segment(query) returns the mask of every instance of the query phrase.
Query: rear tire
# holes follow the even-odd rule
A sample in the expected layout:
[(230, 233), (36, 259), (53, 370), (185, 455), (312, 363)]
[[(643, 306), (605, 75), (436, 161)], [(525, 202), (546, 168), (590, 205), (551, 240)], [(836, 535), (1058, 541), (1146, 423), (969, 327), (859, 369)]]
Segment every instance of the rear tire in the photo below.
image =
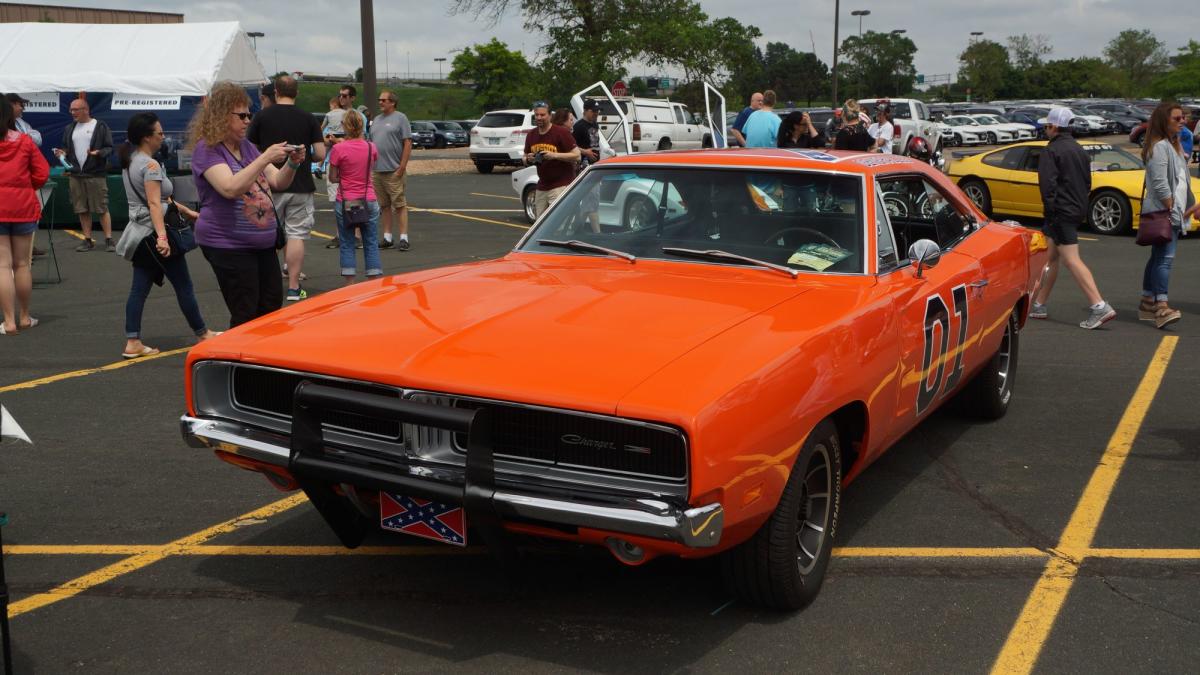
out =
[(1129, 200), (1125, 195), (1113, 190), (1102, 190), (1093, 195), (1089, 201), (1088, 216), (1088, 223), (1090, 228), (1097, 233), (1107, 235), (1125, 235), (1132, 229), (1132, 212)]
[(774, 512), (751, 538), (724, 554), (722, 561), (723, 574), (729, 589), (739, 598), (754, 605), (787, 610), (800, 609), (810, 604), (818, 594), (828, 566), (840, 508), (842, 473), (841, 449), (836, 426), (827, 418), (813, 429), (799, 454)]
[(491, 174), (494, 167), (494, 163), (480, 161), (475, 163), (476, 168), (479, 173), (484, 174)]
[(983, 181), (976, 179), (968, 179), (961, 182), (959, 186), (963, 191), (982, 212), (990, 218), (992, 214), (991, 211), (992, 207), (989, 189)]
[(982, 419), (995, 420), (1004, 416), (1011, 400), (1016, 379), (1019, 348), (1019, 325), (1017, 313), (1014, 309), (1010, 314), (1000, 346), (989, 362), (964, 388), (958, 395), (956, 402), (958, 409), (962, 414)]
[(524, 189), (522, 196), (522, 200), (523, 206), (527, 220), (531, 223), (535, 222), (536, 218), (535, 200), (536, 196), (536, 186), (529, 186)]
[(657, 147), (658, 150), (663, 151), (672, 149), (672, 144), (669, 138), (662, 138)]

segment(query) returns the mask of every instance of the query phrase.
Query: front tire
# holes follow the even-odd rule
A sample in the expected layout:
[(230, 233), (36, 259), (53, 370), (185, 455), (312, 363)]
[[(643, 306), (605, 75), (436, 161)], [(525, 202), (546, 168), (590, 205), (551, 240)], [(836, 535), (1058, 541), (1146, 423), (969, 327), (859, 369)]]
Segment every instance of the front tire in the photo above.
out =
[(1128, 233), (1132, 227), (1132, 211), (1128, 198), (1124, 195), (1112, 190), (1103, 190), (1093, 195), (1089, 202), (1088, 217), (1088, 225), (1097, 233), (1108, 235), (1122, 235)]
[(989, 189), (983, 181), (976, 179), (967, 179), (958, 184), (963, 191), (985, 215), (991, 217), (991, 209), (992, 207)]
[(837, 524), (841, 496), (842, 460), (837, 427), (829, 420), (824, 420), (813, 429), (798, 456), (774, 512), (753, 537), (724, 554), (722, 565), (727, 585), (738, 598), (754, 605), (795, 611), (809, 605), (818, 594), (828, 566)]
[(651, 198), (635, 193), (627, 198), (622, 215), (622, 225), (626, 230), (641, 229), (649, 226), (657, 216), (657, 208)]
[(527, 220), (531, 223), (535, 222), (536, 218), (535, 200), (536, 196), (536, 186), (531, 185), (525, 188), (522, 194), (522, 200), (523, 206)]
[(987, 143), (990, 145), (997, 145), (997, 138), (995, 133), (991, 132), (987, 132), (986, 137)]
[(958, 146), (962, 146), (964, 142), (961, 134), (954, 134), (953, 139), (953, 145)]
[(999, 347), (984, 369), (973, 378), (958, 395), (957, 403), (959, 409), (963, 414), (982, 419), (995, 420), (1004, 416), (1011, 401), (1016, 380), (1019, 348), (1019, 322), (1015, 309), (1010, 315)]

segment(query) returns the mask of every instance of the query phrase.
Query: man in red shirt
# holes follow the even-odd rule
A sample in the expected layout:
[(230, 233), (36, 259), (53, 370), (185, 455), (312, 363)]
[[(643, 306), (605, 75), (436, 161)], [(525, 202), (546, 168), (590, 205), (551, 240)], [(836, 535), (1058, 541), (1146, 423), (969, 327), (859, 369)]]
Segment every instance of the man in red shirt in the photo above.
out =
[(534, 103), (533, 109), (536, 128), (527, 134), (524, 148), (526, 164), (536, 164), (539, 179), (535, 189), (535, 215), (538, 217), (557, 200), (576, 175), (576, 166), (580, 159), (580, 153), (569, 128), (552, 124), (548, 104), (542, 100)]

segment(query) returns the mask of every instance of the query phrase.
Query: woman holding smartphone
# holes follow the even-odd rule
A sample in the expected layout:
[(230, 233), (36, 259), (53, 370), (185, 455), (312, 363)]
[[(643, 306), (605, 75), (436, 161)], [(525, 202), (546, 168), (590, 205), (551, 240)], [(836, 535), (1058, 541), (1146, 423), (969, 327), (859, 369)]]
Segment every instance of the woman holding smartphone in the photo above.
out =
[[(253, 115), (249, 111), (250, 101), (244, 89), (230, 81), (215, 85), (205, 104), (192, 120), (189, 130), (189, 143), (193, 147), (192, 170), (201, 204), (200, 216), (196, 226), (196, 241), (212, 267), (230, 314), (231, 328), (278, 309), (283, 303), (281, 272), (275, 247), (277, 226), (271, 191), (285, 188), (290, 185), (306, 153), (303, 148), (289, 152), (283, 142), (268, 146), (262, 153), (245, 137)], [(287, 162), (279, 168), (273, 165), (287, 158)]]

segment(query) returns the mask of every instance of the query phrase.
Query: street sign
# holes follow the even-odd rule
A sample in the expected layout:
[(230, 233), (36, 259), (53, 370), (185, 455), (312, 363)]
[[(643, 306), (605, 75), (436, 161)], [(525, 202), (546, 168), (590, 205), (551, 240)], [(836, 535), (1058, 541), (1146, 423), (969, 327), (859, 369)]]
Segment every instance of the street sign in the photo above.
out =
[(626, 96), (628, 92), (626, 84), (624, 81), (616, 81), (612, 88), (612, 94), (615, 96)]
[(925, 76), (922, 74), (917, 74), (916, 79), (917, 84), (924, 84), (925, 80)]
[(670, 89), (670, 78), (666, 77), (661, 77), (659, 83), (659, 89)]

